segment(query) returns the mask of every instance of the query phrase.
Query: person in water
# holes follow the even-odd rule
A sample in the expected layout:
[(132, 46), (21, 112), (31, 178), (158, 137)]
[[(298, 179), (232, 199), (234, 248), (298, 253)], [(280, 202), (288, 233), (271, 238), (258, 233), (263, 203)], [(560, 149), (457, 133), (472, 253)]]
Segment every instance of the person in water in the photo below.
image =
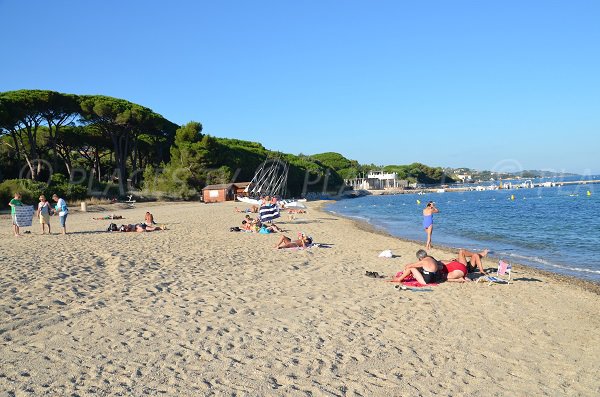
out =
[(440, 212), (435, 206), (434, 201), (429, 201), (425, 209), (423, 209), (423, 228), (425, 229), (427, 236), (426, 249), (431, 249), (432, 247), (431, 243), (431, 239), (433, 228), (433, 214)]
[(433, 283), (436, 281), (437, 273), (440, 266), (436, 259), (428, 255), (425, 250), (419, 249), (416, 254), (418, 262), (413, 263), (406, 265), (401, 275), (393, 279), (394, 282), (401, 282), (410, 274), (412, 274), (413, 278), (422, 285)]

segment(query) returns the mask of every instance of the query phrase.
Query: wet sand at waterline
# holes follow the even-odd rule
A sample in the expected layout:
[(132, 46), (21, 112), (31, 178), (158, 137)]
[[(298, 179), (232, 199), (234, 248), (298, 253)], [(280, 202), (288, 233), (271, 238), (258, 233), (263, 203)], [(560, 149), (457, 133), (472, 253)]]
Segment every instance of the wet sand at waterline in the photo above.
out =
[[(14, 238), (7, 217), (0, 218), (0, 390), (8, 395), (239, 395), (290, 396), (549, 395), (593, 396), (600, 394), (600, 294), (588, 286), (519, 266), (513, 285), (445, 284), (416, 291), (394, 289), (394, 284), (364, 276), (366, 270), (391, 275), (413, 260), (419, 245), (378, 233), (320, 210), (310, 202), (308, 213), (282, 217), (280, 224), (291, 238), (304, 231), (324, 246), (301, 250), (274, 250), (279, 234), (265, 235), (229, 232), (230, 227), (239, 225), (244, 215), (234, 211), (235, 204), (171, 203), (114, 211), (126, 217), (117, 224), (141, 222), (147, 208), (169, 230), (149, 233), (105, 233), (109, 222), (90, 219), (106, 213), (70, 213), (68, 220), (69, 235), (41, 235), (36, 223), (29, 234)], [(452, 254), (435, 248), (431, 253), (441, 259), (451, 259)], [(376, 256), (385, 249), (391, 249), (396, 257), (387, 260)], [(58, 232), (58, 219), (52, 218), (54, 232)], [(495, 263), (489, 258), (484, 264), (491, 269)]]

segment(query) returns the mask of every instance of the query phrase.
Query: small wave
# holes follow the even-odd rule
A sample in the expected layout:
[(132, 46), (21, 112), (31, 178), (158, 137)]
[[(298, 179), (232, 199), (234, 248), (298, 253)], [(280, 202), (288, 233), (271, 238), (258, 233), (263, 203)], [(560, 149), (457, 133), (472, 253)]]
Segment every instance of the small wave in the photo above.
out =
[(581, 272), (595, 274), (600, 274), (600, 270), (596, 270), (585, 268), (576, 267), (563, 265), (554, 263), (547, 260), (543, 258), (536, 256), (529, 256), (521, 255), (513, 253), (506, 253), (503, 255), (511, 258), (524, 260), (525, 262), (536, 263), (549, 267), (575, 272)]
[(370, 222), (371, 218), (355, 215), (345, 215), (346, 217), (359, 220)]
[(505, 255), (510, 257), (512, 258), (525, 260), (531, 262), (539, 263), (545, 265), (553, 265), (553, 263), (543, 258), (541, 258), (537, 256), (530, 256), (522, 255), (515, 253), (506, 253)]
[(596, 270), (588, 269), (584, 268), (572, 267), (554, 264), (551, 264), (552, 267), (558, 268), (566, 270), (581, 272), (596, 274), (600, 274), (600, 271)]

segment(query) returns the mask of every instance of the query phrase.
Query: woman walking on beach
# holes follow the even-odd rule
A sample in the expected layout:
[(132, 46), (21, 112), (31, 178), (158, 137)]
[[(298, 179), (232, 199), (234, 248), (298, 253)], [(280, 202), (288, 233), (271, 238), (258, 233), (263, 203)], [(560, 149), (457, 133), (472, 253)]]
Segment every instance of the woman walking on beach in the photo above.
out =
[(431, 241), (431, 237), (433, 229), (433, 214), (440, 212), (435, 206), (434, 202), (430, 201), (427, 205), (425, 209), (423, 209), (423, 226), (426, 232), (427, 236), (426, 249), (432, 249)]

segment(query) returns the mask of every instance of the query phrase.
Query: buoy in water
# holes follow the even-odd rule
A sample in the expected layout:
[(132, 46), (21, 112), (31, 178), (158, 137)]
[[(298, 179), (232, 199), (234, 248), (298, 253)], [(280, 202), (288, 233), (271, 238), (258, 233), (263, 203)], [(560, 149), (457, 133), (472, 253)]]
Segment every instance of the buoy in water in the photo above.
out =
[(417, 199), (416, 201), (419, 206), (421, 203), (421, 201)]
[(513, 202), (515, 200), (515, 196), (513, 195), (512, 194), (510, 198)]
[(587, 196), (591, 196), (591, 191), (588, 190), (587, 192)]

